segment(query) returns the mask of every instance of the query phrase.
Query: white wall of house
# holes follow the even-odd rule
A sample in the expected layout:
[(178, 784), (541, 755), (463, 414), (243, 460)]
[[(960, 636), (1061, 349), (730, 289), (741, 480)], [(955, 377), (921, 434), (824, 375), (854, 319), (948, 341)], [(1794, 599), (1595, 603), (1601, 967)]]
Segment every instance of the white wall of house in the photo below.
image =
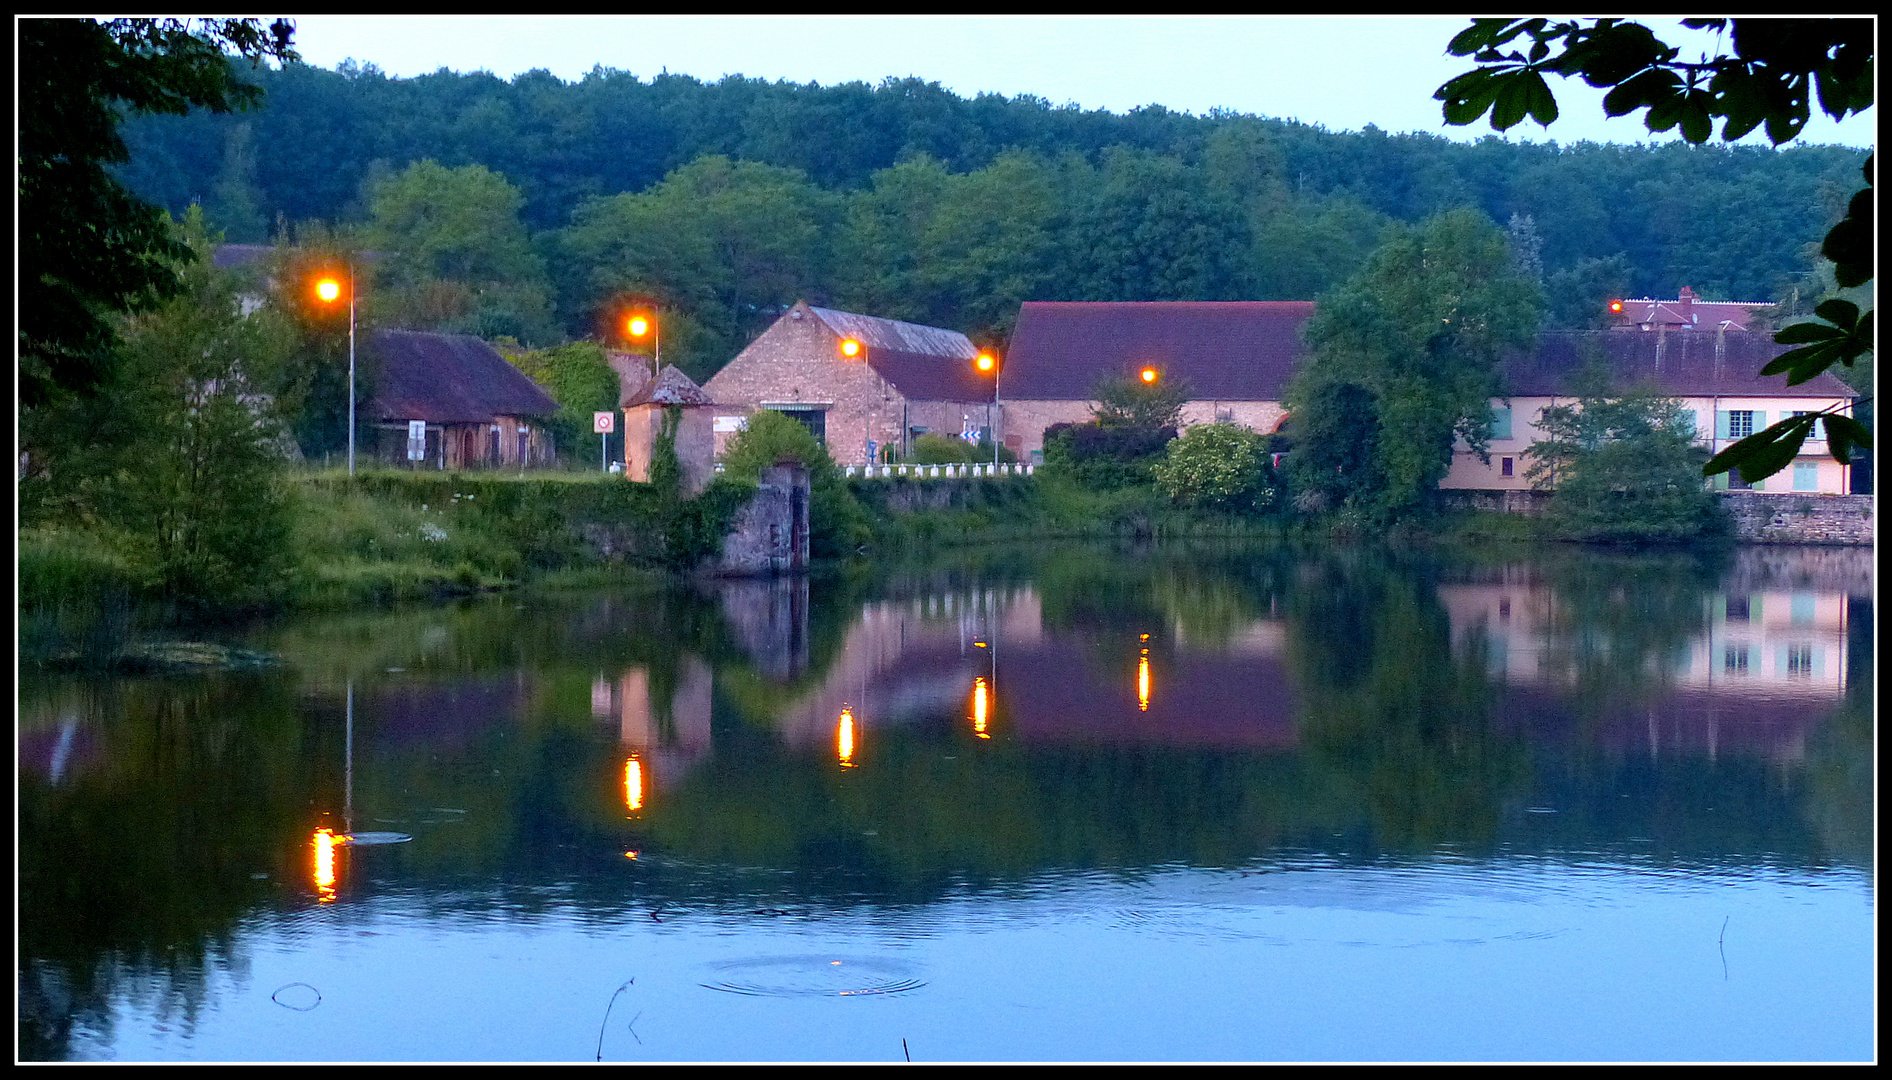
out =
[[(1528, 446), (1547, 437), (1536, 422), (1546, 407), (1573, 404), (1572, 398), (1519, 397), (1493, 400), (1494, 435), (1489, 444), (1490, 462), (1486, 463), (1461, 445), (1440, 488), (1464, 490), (1527, 490), (1531, 486), (1526, 476), (1530, 463)], [(1798, 412), (1816, 412), (1844, 403), (1840, 398), (1753, 397), (1679, 397), (1683, 408), (1693, 414), (1698, 442), (1717, 453), (1742, 438)], [(1807, 440), (1799, 457), (1786, 469), (1752, 486), (1752, 490), (1842, 494), (1849, 490), (1849, 467), (1831, 459), (1822, 428), (1816, 428), (1815, 437)], [(1730, 481), (1725, 475), (1716, 479), (1716, 486), (1725, 487)]]

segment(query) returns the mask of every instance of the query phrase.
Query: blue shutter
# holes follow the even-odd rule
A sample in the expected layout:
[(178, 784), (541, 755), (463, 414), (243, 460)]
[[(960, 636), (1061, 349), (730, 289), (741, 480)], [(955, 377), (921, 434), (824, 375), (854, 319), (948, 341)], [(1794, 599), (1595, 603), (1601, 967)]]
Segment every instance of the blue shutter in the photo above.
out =
[(1727, 410), (1716, 411), (1716, 439), (1731, 439), (1730, 428), (1730, 414)]
[(1513, 438), (1512, 427), (1512, 410), (1507, 407), (1494, 407), (1492, 411), (1492, 426), (1491, 439), (1509, 439)]

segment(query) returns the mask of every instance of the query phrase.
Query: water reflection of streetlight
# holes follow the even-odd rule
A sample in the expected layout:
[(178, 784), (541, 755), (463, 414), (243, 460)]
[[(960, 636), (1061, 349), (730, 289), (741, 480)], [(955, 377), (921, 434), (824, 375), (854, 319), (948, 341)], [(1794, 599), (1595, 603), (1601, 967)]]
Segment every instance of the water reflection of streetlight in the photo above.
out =
[(972, 719), (974, 732), (977, 737), (989, 739), (988, 724), (990, 704), (987, 682), (984, 676), (977, 676), (974, 681), (972, 696)]
[(837, 754), (840, 766), (844, 768), (854, 767), (856, 763), (853, 760), (856, 750), (855, 720), (850, 708), (844, 705), (838, 721), (836, 737)]
[(628, 811), (634, 814), (639, 812), (643, 809), (646, 791), (646, 779), (643, 764), (637, 756), (633, 755), (625, 762), (624, 781), (625, 804)]
[(1148, 712), (1151, 690), (1151, 675), (1148, 644), (1149, 634), (1141, 634), (1141, 641), (1145, 643), (1140, 652), (1137, 674), (1137, 691), (1140, 711)]
[(312, 839), (313, 857), (313, 880), (321, 903), (336, 900), (339, 874), (335, 849), (341, 847), (367, 846), (404, 843), (413, 839), (409, 834), (393, 832), (369, 832), (355, 833), (352, 827), (353, 730), (353, 685), (349, 680), (345, 693), (345, 785), (343, 820), (344, 831), (338, 835), (326, 826), (316, 828)]
[(336, 859), (335, 850), (337, 839), (329, 828), (324, 827), (316, 830), (313, 841), (313, 856), (314, 860), (313, 877), (319, 901), (324, 903), (333, 902), (336, 898)]

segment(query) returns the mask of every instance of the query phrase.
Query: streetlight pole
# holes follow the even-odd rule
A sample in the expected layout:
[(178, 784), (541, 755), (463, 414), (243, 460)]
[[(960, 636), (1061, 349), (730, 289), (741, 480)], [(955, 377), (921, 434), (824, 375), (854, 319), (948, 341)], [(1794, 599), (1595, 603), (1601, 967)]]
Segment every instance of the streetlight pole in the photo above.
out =
[(355, 269), (351, 260), (349, 268), (349, 394), (348, 475), (352, 478), (355, 474), (356, 440), (356, 318)]
[[(348, 431), (347, 470), (351, 479), (355, 473), (356, 445), (356, 300), (355, 291), (356, 275), (354, 263), (350, 260), (348, 276), (349, 342)], [(317, 298), (325, 304), (331, 304), (340, 298), (341, 284), (333, 276), (325, 276), (317, 281), (315, 291)]]

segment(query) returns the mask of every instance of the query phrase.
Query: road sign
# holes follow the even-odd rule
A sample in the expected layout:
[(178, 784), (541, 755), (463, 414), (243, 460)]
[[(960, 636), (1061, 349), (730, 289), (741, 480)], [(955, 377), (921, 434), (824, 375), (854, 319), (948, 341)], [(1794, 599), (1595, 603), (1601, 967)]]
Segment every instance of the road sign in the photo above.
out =
[(614, 431), (615, 412), (597, 410), (594, 414), (594, 433), (607, 434)]

